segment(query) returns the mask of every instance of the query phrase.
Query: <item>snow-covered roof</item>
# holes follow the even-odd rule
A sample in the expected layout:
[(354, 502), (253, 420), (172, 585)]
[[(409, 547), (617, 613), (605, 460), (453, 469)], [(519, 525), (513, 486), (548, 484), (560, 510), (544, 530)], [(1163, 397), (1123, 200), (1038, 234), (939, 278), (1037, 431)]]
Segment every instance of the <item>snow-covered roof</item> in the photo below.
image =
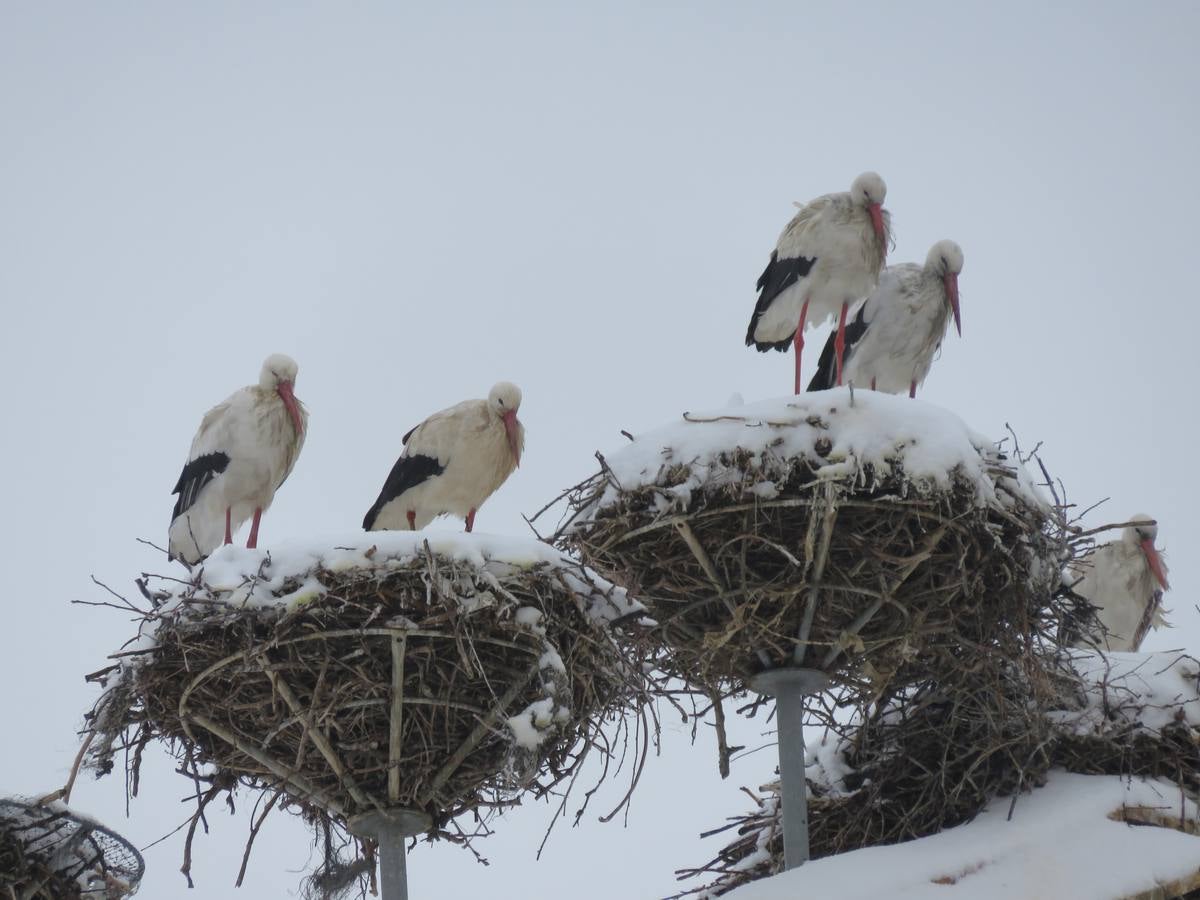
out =
[(660, 482), (663, 471), (679, 465), (691, 466), (690, 478), (661, 490), (663, 502), (686, 506), (695, 488), (719, 485), (730, 479), (741, 481), (743, 468), (731, 471), (727, 455), (738, 448), (753, 455), (745, 467), (761, 471), (762, 480), (755, 485), (755, 493), (767, 498), (775, 496), (771, 475), (781, 470), (780, 462), (802, 456), (818, 465), (818, 479), (856, 479), (869, 470), (877, 479), (901, 472), (908, 486), (917, 492), (963, 485), (974, 491), (977, 503), (1008, 502), (998, 494), (997, 485), (1037, 509), (1048, 508), (1047, 500), (1020, 463), (1002, 457), (996, 443), (971, 430), (953, 413), (922, 401), (876, 392), (841, 388), (701, 412), (684, 413), (679, 421), (636, 436), (632, 442), (605, 456), (607, 468), (620, 489), (611, 483), (589, 514), (616, 500), (621, 493)]
[(956, 900), (1006, 900), (1044, 897), (1059, 900), (1118, 900), (1168, 884), (1189, 885), (1200, 872), (1200, 836), (1166, 827), (1136, 827), (1124, 819), (1146, 824), (1178, 817), (1182, 811), (1193, 822), (1198, 810), (1192, 801), (1182, 799), (1177, 786), (1167, 782), (1053, 772), (1046, 786), (1018, 798), (1010, 820), (1011, 798), (998, 798), (971, 822), (925, 838), (894, 845), (867, 848), (812, 861), (799, 868), (746, 885), (725, 895), (731, 900), (803, 900), (814, 897), (836, 897), (840, 900)]

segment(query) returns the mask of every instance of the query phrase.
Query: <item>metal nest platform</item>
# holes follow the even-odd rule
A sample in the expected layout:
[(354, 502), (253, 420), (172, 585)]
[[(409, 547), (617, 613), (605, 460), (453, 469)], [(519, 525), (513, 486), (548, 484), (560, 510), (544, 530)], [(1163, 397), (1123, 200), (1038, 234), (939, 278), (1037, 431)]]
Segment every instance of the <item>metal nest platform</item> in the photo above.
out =
[[(734, 448), (722, 457), (721, 479), (692, 489), (687, 507), (662, 507), (661, 492), (693, 476), (687, 464), (663, 468), (656, 483), (625, 491), (604, 471), (580, 487), (570, 500), (576, 512), (592, 511), (559, 531), (558, 544), (580, 554), (588, 565), (636, 595), (659, 625), (646, 636), (662, 669), (714, 694), (745, 690), (756, 675), (772, 668), (801, 666), (827, 673), (833, 685), (870, 696), (915, 658), (957, 652), (963, 641), (982, 642), (1008, 622), (1026, 622), (1043, 613), (1063, 550), (1053, 511), (1028, 504), (1012, 487), (1014, 470), (996, 458), (987, 469), (999, 501), (980, 504), (974, 487), (951, 478), (946, 487), (917, 487), (898, 468), (886, 473), (864, 471), (837, 478), (818, 477), (823, 459), (798, 457), (770, 460)], [(758, 486), (770, 479), (773, 497), (763, 498)], [(615, 495), (596, 513), (598, 497)]]
[(351, 562), (278, 575), (267, 557), (255, 583), (210, 585), (202, 571), (189, 586), (158, 596), (158, 607), (146, 615), (155, 643), (91, 678), (108, 683), (89, 720), (97, 739), (90, 763), (102, 771), (112, 768), (116, 751), (127, 746), (134, 776), (147, 742), (164, 741), (184, 765), (217, 788), (246, 787), (267, 792), (316, 823), (364, 836), (361, 817), (401, 809), (431, 837), (470, 838), (454, 820), (475, 810), (483, 816), (571, 781), (587, 752), (608, 753), (612, 743), (597, 739), (603, 724), (615, 720), (619, 729), (643, 695), (640, 672), (626, 663), (610, 633), (612, 622), (641, 612), (620, 591), (543, 545), (527, 542), (556, 557), (553, 564), (534, 558), (518, 564), (471, 554), (442, 554), (410, 539), (401, 553), (384, 537), (363, 546)]
[(116, 900), (136, 893), (145, 868), (141, 853), (124, 838), (101, 824), (74, 813), (61, 803), (38, 804), (30, 799), (0, 797), (0, 895), (32, 900)]

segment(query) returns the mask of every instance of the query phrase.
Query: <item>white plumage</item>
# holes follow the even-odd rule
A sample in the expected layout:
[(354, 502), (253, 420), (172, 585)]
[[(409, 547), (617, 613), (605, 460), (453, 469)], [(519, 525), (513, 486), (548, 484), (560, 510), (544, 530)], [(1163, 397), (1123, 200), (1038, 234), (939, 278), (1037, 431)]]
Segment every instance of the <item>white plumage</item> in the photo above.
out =
[(187, 460), (173, 493), (178, 495), (169, 530), (169, 556), (191, 564), (206, 558), (224, 540), (227, 544), (243, 522), (254, 516), (248, 546), (255, 547), (261, 516), (292, 469), (304, 443), (308, 415), (292, 391), (298, 368), (294, 360), (284, 354), (274, 354), (265, 360), (258, 384), (240, 389), (205, 415), (190, 448)]
[(521, 401), (521, 391), (509, 382), (496, 383), (486, 400), (468, 400), (434, 414), (404, 436), (405, 449), (392, 469), (376, 501), (364, 518), (364, 530), (421, 529), (439, 515), (448, 514), (466, 518), (466, 531), (472, 531), (475, 513), (487, 498), (498, 489), (519, 464), (524, 444), (524, 428), (516, 417)]
[(783, 231), (757, 284), (760, 294), (747, 331), (746, 344), (764, 352), (771, 349), (786, 351), (794, 341), (796, 349), (796, 392), (800, 391), (800, 361), (805, 327), (822, 324), (833, 315), (843, 322), (847, 307), (867, 295), (876, 287), (890, 240), (890, 214), (881, 207), (888, 191), (882, 178), (872, 171), (857, 176), (849, 192), (826, 194), (802, 206)]
[(1097, 624), (1072, 640), (1076, 647), (1091, 647), (1112, 651), (1137, 651), (1151, 626), (1157, 628), (1167, 625), (1162, 606), (1163, 592), (1169, 589), (1167, 567), (1154, 545), (1158, 527), (1149, 516), (1139, 515), (1131, 519), (1132, 524), (1123, 530), (1121, 538), (1097, 548), (1088, 561), (1071, 569), (1070, 574), (1075, 582), (1073, 591), (1094, 606)]
[[(843, 381), (857, 387), (897, 394), (907, 392), (912, 396), (927, 376), (952, 317), (961, 336), (958, 278), (964, 263), (962, 249), (952, 240), (942, 240), (932, 246), (923, 265), (908, 263), (887, 267), (881, 277), (878, 286), (860, 307), (853, 321), (846, 327)], [(836, 383), (835, 338), (831, 333), (821, 354), (817, 372), (807, 388), (811, 391), (832, 388)]]

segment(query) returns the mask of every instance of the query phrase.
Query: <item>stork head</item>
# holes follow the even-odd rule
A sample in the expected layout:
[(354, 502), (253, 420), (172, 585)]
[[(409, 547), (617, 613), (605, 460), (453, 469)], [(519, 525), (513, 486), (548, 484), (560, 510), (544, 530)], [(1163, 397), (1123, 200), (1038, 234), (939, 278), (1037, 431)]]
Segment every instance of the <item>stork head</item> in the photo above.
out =
[(510, 382), (500, 382), (492, 387), (487, 400), (489, 410), (503, 422), (510, 450), (518, 467), (523, 447), (523, 429), (517, 417), (522, 398), (520, 389)]
[(1164, 590), (1169, 590), (1166, 567), (1155, 545), (1157, 534), (1157, 523), (1149, 515), (1139, 514), (1130, 518), (1134, 524), (1127, 527), (1123, 534), (1123, 539), (1128, 542), (1137, 545), (1145, 556), (1148, 567), (1160, 587)]
[(885, 246), (888, 238), (882, 206), (886, 198), (887, 188), (881, 176), (874, 172), (867, 171), (861, 174), (852, 183), (850, 191), (851, 200), (855, 205), (866, 209), (870, 216), (876, 236)]
[(265, 361), (261, 372), (259, 384), (264, 390), (275, 391), (279, 396), (288, 412), (298, 436), (303, 433), (303, 420), (298, 402), (294, 394), (294, 384), (298, 371), (298, 365), (291, 357), (279, 353), (270, 355)]
[(957, 332), (961, 337), (961, 324), (958, 285), (958, 276), (963, 267), (964, 259), (962, 249), (956, 242), (947, 239), (939, 241), (932, 246), (926, 259), (925, 270), (943, 281), (946, 299), (952, 310)]

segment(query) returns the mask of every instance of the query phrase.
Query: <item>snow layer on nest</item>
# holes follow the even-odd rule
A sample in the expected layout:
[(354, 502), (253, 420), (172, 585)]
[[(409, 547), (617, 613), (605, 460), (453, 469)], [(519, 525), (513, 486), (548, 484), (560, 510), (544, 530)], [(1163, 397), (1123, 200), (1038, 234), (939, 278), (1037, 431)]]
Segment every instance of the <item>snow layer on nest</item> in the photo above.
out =
[[(169, 614), (188, 601), (216, 602), (235, 607), (296, 607), (319, 598), (327, 591), (319, 578), (321, 570), (338, 573), (359, 568), (375, 572), (404, 567), (424, 557), (426, 541), (435, 556), (470, 563), (499, 588), (501, 579), (523, 570), (546, 568), (554, 571), (574, 594), (586, 614), (600, 625), (643, 612), (645, 608), (621, 589), (549, 545), (536, 539), (471, 533), (439, 532), (389, 532), (385, 531), (286, 541), (272, 547), (249, 549), (229, 544), (218, 549), (186, 580), (164, 580), (171, 588), (152, 620), (143, 624), (139, 638), (125, 650), (142, 651), (154, 648), (157, 626), (170, 618)], [(289, 582), (293, 589), (283, 593)]]
[(1051, 712), (1051, 719), (1063, 730), (1082, 735), (1099, 735), (1132, 727), (1149, 732), (1158, 732), (1166, 725), (1178, 722), (1200, 727), (1200, 661), (1187, 654), (1179, 652), (1128, 653), (1078, 650), (1071, 653), (1069, 664), (1083, 682), (1084, 704), (1082, 709)]
[[(953, 413), (921, 401), (870, 391), (842, 388), (687, 414), (677, 422), (642, 434), (604, 459), (624, 492), (657, 482), (663, 469), (686, 463), (693, 470), (690, 479), (663, 491), (667, 502), (686, 507), (695, 488), (742, 479), (740, 471), (728, 471), (718, 458), (739, 447), (757, 456), (750, 464), (771, 471), (765, 460), (802, 456), (826, 462), (817, 472), (821, 479), (857, 478), (868, 466), (881, 476), (899, 467), (916, 491), (949, 488), (954, 482), (972, 487), (979, 505), (1010, 500), (998, 496), (989, 468), (1003, 465), (1012, 475), (1004, 480), (1006, 489), (1037, 509), (1048, 509), (1047, 501), (1027, 471), (1012, 459), (1003, 460), (994, 442), (972, 431)], [(611, 483), (589, 514), (617, 500), (619, 492)], [(768, 479), (753, 488), (761, 497), (772, 498), (777, 490)], [(831, 444), (827, 453), (818, 455), (815, 444), (823, 438)]]
[[(789, 872), (748, 884), (726, 895), (732, 900), (798, 900), (816, 897), (836, 897), (840, 900), (877, 900), (884, 897), (905, 900), (1011, 900), (1015, 898), (1054, 898), (1058, 900), (1115, 900), (1186, 878), (1200, 870), (1200, 837), (1166, 827), (1137, 827), (1120, 820), (1126, 807), (1138, 808), (1130, 819), (1146, 822), (1145, 809), (1178, 818), (1182, 804), (1177, 786), (1164, 782), (1128, 780), (1115, 776), (1087, 776), (1054, 771), (1046, 786), (1018, 799), (1012, 819), (1008, 819), (1011, 798), (999, 798), (970, 823), (924, 838), (896, 845), (868, 848), (817, 860)], [(1198, 809), (1188, 800), (1184, 814), (1194, 820)]]

